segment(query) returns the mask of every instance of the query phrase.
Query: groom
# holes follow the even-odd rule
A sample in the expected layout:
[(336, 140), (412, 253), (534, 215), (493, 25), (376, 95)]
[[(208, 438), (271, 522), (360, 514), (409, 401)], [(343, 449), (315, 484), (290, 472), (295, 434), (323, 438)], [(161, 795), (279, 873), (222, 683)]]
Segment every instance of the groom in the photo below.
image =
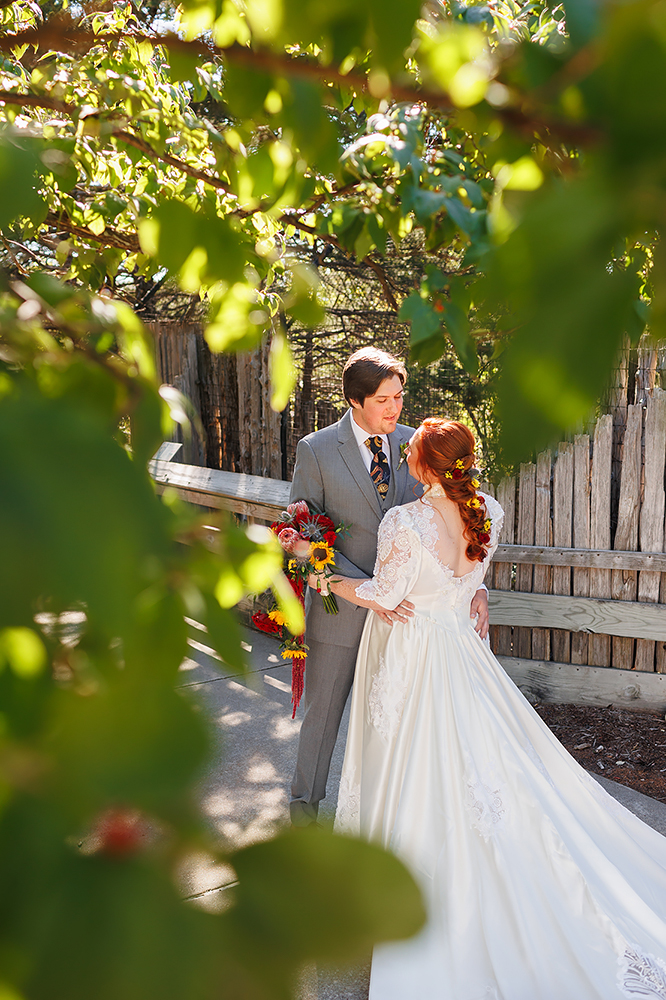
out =
[[(406, 462), (400, 463), (401, 446), (411, 439), (414, 429), (397, 423), (402, 407), (406, 368), (400, 360), (376, 348), (363, 348), (350, 356), (343, 371), (343, 391), (350, 408), (338, 422), (303, 438), (298, 444), (290, 501), (303, 500), (349, 530), (338, 536), (334, 568), (344, 577), (365, 578), (372, 576), (376, 555), (378, 526), (388, 509), (411, 501), (422, 494), (422, 486), (409, 475)], [(310, 592), (306, 615), (306, 640), (309, 650), (306, 662), (304, 711), (292, 788), (291, 819), (294, 826), (304, 827), (316, 823), (319, 803), (325, 796), (330, 762), (346, 700), (350, 691), (366, 610), (337, 597), (339, 614), (328, 616), (319, 597)], [(479, 626), (487, 631), (487, 595), (484, 588), (476, 593), (471, 612), (479, 614)], [(394, 612), (377, 612), (390, 624), (406, 620), (400, 609)]]

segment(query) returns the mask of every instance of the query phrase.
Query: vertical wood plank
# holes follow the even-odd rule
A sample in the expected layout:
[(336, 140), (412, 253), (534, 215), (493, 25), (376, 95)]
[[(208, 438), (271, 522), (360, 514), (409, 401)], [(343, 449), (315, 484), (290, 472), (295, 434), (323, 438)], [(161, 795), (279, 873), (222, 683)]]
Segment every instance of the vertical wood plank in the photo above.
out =
[[(656, 654), (655, 661), (656, 671), (660, 673), (666, 673), (666, 642), (658, 641), (656, 644)], [(660, 603), (666, 602), (666, 573), (662, 573), (660, 587)], [(664, 549), (666, 552), (666, 526), (665, 524), (664, 539)]]
[[(589, 435), (576, 435), (574, 442), (573, 518), (573, 545), (577, 548), (590, 548), (590, 442)], [(571, 662), (577, 664), (588, 664), (588, 637), (586, 633), (578, 632), (571, 635)], [(576, 596), (589, 596), (589, 568), (574, 568), (572, 592)]]
[[(664, 539), (664, 467), (666, 455), (666, 391), (656, 388), (647, 401), (645, 420), (644, 453), (644, 494), (639, 523), (639, 543), (641, 551), (662, 551)], [(640, 571), (638, 583), (638, 602), (656, 603), (659, 599), (660, 573)], [(638, 638), (636, 642), (635, 670), (655, 671), (655, 641)]]
[[(545, 451), (537, 456), (536, 472), (534, 545), (552, 546), (551, 493), (551, 476), (552, 456), (550, 451)], [(542, 660), (550, 660), (550, 630), (534, 628), (532, 632), (532, 658)], [(534, 565), (533, 592), (546, 594), (552, 592), (552, 566)]]
[[(553, 544), (558, 547), (572, 547), (572, 522), (574, 455), (573, 445), (568, 442), (561, 442), (558, 447), (558, 452), (554, 467), (553, 490)], [(566, 663), (570, 662), (571, 650), (570, 634), (567, 630), (552, 630), (551, 639), (551, 648), (553, 660)], [(567, 567), (553, 567), (553, 594), (568, 596), (571, 592), (571, 569)]]
[[(535, 532), (536, 466), (532, 463), (524, 463), (520, 467), (518, 499), (517, 543), (523, 545), (533, 545)], [(514, 628), (514, 655), (528, 659), (532, 657), (532, 629), (525, 627)], [(516, 569), (516, 577), (515, 590), (525, 592), (532, 592), (533, 566), (529, 564), (519, 564)]]
[[(617, 528), (614, 541), (614, 549), (624, 551), (636, 551), (638, 544), (638, 528), (640, 505), (641, 471), (642, 405), (632, 404), (627, 407), (627, 423), (623, 441)], [(613, 600), (635, 601), (637, 592), (637, 575), (636, 571), (613, 570), (611, 574), (611, 596)], [(633, 669), (634, 639), (614, 636), (612, 640), (612, 666), (623, 669)]]
[[(497, 498), (504, 511), (504, 520), (500, 540), (504, 544), (513, 544), (515, 539), (515, 480), (511, 477), (505, 477), (499, 484), (497, 490)], [(512, 655), (512, 630), (510, 626), (491, 626), (491, 645), (494, 652), (499, 655)], [(511, 590), (512, 563), (495, 563), (494, 574), (494, 588), (500, 590)]]
[[(610, 517), (611, 511), (611, 486), (613, 435), (613, 414), (607, 414), (600, 418), (595, 428), (591, 475), (590, 547), (594, 549), (610, 549), (611, 543)], [(592, 634), (588, 636), (588, 664), (598, 666), (609, 666), (611, 661), (611, 636)], [(611, 570), (589, 570), (589, 596), (597, 598), (611, 598)]]

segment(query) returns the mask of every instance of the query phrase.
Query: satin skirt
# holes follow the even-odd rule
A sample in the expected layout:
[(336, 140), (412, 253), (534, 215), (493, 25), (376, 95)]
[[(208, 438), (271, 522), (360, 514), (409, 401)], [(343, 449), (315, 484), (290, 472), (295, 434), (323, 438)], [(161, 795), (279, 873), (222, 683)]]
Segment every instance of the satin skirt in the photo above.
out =
[(335, 829), (381, 843), (405, 862), (421, 886), (428, 911), (427, 926), (414, 940), (377, 947), (373, 957), (369, 1000), (618, 1000), (625, 997), (666, 999), (666, 840), (614, 800), (564, 749), (521, 694), (463, 614), (420, 608), (407, 625), (388, 626), (370, 614), (360, 645)]

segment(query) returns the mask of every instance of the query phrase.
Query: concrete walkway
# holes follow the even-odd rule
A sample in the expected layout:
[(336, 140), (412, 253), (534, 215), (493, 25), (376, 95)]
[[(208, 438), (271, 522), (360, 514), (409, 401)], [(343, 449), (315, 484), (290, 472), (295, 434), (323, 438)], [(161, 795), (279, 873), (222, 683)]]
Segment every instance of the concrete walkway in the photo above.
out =
[[(204, 812), (224, 842), (235, 848), (268, 837), (289, 822), (288, 797), (300, 725), (300, 714), (292, 722), (290, 706), (290, 665), (283, 665), (275, 638), (247, 629), (243, 634), (252, 665), (251, 673), (241, 680), (222, 665), (213, 650), (206, 645), (206, 634), (191, 625), (190, 656), (181, 666), (181, 689), (191, 693), (213, 721), (217, 738), (216, 749), (201, 787)], [(366, 1000), (368, 968), (347, 973), (319, 973), (310, 968), (304, 972), (301, 1000)], [(186, 894), (203, 905), (218, 908), (224, 904), (225, 889), (231, 885), (234, 872), (200, 857), (181, 873)], [(661, 833), (666, 835), (666, 805), (607, 779), (593, 775), (616, 799)], [(349, 712), (348, 704), (333, 757), (327, 797), (319, 816), (323, 824), (332, 825), (341, 771)]]

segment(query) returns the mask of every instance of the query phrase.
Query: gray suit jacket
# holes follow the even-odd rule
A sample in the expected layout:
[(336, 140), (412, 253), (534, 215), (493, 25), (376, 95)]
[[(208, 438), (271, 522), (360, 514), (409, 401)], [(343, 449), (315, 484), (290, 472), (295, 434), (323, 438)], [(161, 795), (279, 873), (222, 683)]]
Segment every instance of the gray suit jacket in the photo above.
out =
[[(291, 503), (302, 498), (320, 512), (324, 512), (337, 524), (343, 521), (349, 532), (337, 537), (335, 568), (343, 576), (359, 578), (372, 576), (376, 557), (378, 527), (385, 513), (391, 508), (408, 502), (421, 495), (422, 486), (409, 474), (406, 461), (397, 469), (400, 459), (400, 445), (410, 440), (414, 429), (399, 424), (389, 437), (391, 473), (389, 490), (385, 499), (381, 499), (362, 460), (351, 424), (351, 409), (338, 422), (303, 438), (298, 444), (290, 497)], [(358, 644), (367, 611), (338, 597), (339, 615), (327, 615), (317, 594), (310, 594), (310, 600), (306, 602), (306, 636), (321, 642), (350, 647)]]

